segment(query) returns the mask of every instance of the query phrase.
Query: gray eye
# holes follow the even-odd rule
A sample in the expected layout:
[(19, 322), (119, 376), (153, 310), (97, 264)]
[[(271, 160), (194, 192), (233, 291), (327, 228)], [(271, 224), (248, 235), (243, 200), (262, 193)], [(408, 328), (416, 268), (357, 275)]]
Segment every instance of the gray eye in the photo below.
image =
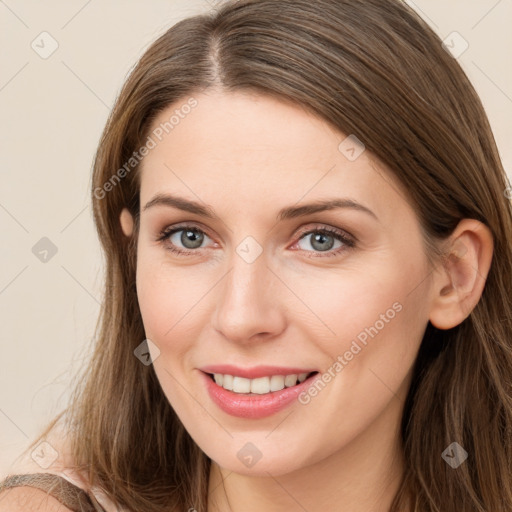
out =
[[(304, 250), (311, 250), (311, 248), (315, 251), (323, 252), (331, 250), (331, 249), (340, 247), (344, 244), (341, 241), (337, 240), (335, 236), (326, 233), (318, 232), (313, 232), (305, 235), (299, 242), (299, 246)], [(302, 241), (307, 241), (308, 247), (301, 246)], [(338, 247), (334, 247), (336, 241), (338, 243)]]
[(179, 241), (185, 249), (192, 249), (199, 248), (202, 244), (204, 240), (205, 236), (201, 231), (188, 228), (186, 228), (175, 232), (170, 238), (171, 242), (176, 245), (176, 240), (173, 240), (173, 237), (178, 237)]

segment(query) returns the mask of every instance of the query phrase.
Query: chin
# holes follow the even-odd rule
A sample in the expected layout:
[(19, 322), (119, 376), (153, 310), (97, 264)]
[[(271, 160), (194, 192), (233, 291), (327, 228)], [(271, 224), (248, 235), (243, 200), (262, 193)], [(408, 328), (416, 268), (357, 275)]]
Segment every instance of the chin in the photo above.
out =
[[(315, 447), (311, 440), (311, 435), (304, 436), (309, 442), (303, 440), (285, 433), (280, 437), (287, 440), (271, 439), (272, 434), (267, 431), (255, 433), (251, 436), (234, 434), (234, 438), (223, 444), (217, 443), (212, 446), (211, 439), (199, 445), (209, 458), (223, 469), (239, 474), (258, 477), (279, 476), (301, 470), (329, 456), (329, 447)], [(307, 451), (303, 448), (307, 447)]]

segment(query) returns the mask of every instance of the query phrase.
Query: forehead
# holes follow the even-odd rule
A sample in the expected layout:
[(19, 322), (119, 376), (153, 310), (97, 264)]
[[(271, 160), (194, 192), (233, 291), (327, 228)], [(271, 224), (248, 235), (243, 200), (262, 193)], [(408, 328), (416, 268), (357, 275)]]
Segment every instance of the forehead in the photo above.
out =
[(199, 198), (215, 208), (232, 205), (239, 201), (241, 206), (247, 207), (260, 203), (260, 208), (275, 209), (303, 201), (335, 196), (351, 197), (365, 204), (370, 204), (376, 214), (385, 215), (385, 210), (410, 207), (406, 204), (403, 191), (392, 175), (374, 161), (366, 150), (356, 157), (363, 149), (353, 137), (335, 130), (331, 125), (298, 106), (267, 96), (239, 92), (233, 93), (213, 93), (194, 95), (195, 108), (183, 108), (188, 102), (188, 97), (170, 106), (155, 119), (150, 129), (156, 145), (143, 160), (141, 168), (141, 203), (145, 204), (154, 194), (167, 192), (194, 199)]

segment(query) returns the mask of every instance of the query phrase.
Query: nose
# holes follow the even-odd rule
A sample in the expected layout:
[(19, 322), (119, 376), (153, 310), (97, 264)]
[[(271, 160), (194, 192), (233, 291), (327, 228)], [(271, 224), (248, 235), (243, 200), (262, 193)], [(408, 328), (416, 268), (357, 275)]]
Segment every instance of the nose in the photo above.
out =
[(249, 263), (234, 253), (230, 270), (219, 285), (218, 303), (213, 316), (213, 327), (223, 336), (227, 339), (237, 343), (249, 343), (258, 340), (269, 340), (277, 336), (285, 329), (286, 321), (284, 310), (282, 284), (276, 277), (273, 270), (268, 267), (266, 259), (262, 253), (255, 261)]

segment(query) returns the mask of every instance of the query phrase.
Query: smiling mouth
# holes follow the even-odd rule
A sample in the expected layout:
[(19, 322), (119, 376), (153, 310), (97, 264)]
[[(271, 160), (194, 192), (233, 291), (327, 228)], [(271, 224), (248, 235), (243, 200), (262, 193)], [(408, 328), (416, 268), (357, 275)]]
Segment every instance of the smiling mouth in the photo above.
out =
[(275, 375), (256, 378), (252, 379), (226, 374), (208, 374), (211, 379), (220, 387), (231, 392), (242, 395), (261, 395), (270, 394), (274, 392), (280, 391), (286, 388), (290, 388), (299, 385), (319, 372), (315, 371), (314, 372), (297, 374), (281, 375)]

